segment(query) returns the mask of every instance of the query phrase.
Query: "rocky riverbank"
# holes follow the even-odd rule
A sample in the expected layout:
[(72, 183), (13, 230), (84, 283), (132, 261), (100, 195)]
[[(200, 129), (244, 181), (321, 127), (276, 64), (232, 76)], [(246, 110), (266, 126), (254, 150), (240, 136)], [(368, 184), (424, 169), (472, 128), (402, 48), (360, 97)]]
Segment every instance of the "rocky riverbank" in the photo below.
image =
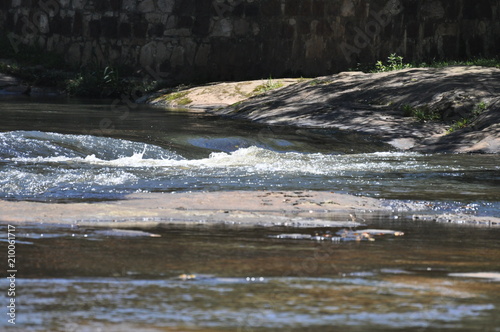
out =
[(500, 68), (469, 66), (452, 66), (443, 68), (415, 68), (379, 73), (345, 72), (334, 75), (310, 79), (276, 80), (276, 88), (257, 94), (251, 94), (259, 86), (265, 85), (265, 81), (225, 83), (193, 88), (174, 93), (158, 94), (146, 100), (151, 103), (171, 107), (203, 109), (213, 114), (272, 125), (301, 127), (332, 128), (369, 134), (399, 149), (424, 152), (481, 153), (500, 153)]
[(500, 153), (500, 69), (471, 66), (457, 66), (442, 68), (415, 68), (389, 72), (376, 73), (346, 72), (296, 84), (251, 98), (241, 103), (214, 111), (214, 114), (249, 120), (265, 124), (307, 127), (325, 127), (358, 132), (374, 135), (400, 149), (428, 152), (467, 152)]
[[(138, 101), (171, 108), (180, 108), (208, 112), (216, 115), (246, 120), (269, 125), (318, 128), (330, 128), (370, 135), (374, 139), (391, 145), (397, 149), (424, 152), (475, 153), (500, 153), (500, 69), (492, 67), (468, 66), (452, 66), (441, 68), (413, 68), (381, 73), (347, 72), (311, 79), (273, 79), (211, 84), (177, 91), (163, 90)], [(0, 95), (56, 96), (62, 94), (58, 89), (29, 86), (19, 79), (9, 75), (0, 74)]]

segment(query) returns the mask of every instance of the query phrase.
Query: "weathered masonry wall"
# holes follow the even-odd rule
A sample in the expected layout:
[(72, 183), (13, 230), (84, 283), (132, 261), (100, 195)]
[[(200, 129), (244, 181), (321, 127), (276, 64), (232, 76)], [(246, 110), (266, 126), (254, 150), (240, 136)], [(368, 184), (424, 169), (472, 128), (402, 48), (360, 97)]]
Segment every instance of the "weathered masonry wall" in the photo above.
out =
[(405, 57), (405, 61), (500, 55), (500, 0), (228, 0), (0, 0), (0, 25), (15, 46), (19, 43), (39, 45), (43, 49), (63, 53), (69, 62), (79, 65), (94, 61), (107, 65), (125, 64), (141, 70), (145, 75), (174, 78), (181, 81), (209, 81), (288, 76), (312, 76), (328, 74), (352, 67), (359, 63), (373, 63), (395, 52)]

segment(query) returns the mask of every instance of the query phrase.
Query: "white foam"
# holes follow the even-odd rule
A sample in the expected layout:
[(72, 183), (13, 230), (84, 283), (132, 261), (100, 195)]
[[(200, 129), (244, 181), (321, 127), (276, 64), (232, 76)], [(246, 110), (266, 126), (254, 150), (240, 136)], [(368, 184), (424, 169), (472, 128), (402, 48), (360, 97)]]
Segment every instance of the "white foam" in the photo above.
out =
[(78, 164), (76, 163), (112, 167), (128, 167), (135, 168), (148, 167), (187, 168), (191, 169), (202, 168), (240, 168), (247, 171), (258, 172), (277, 172), (311, 174), (329, 174), (346, 171), (365, 171), (380, 172), (409, 170), (420, 167), (425, 166), (405, 154), (397, 153), (393, 155), (385, 153), (381, 161), (381, 154), (343, 155), (305, 154), (293, 152), (281, 153), (253, 146), (246, 148), (241, 148), (231, 153), (219, 152), (214, 152), (207, 158), (189, 160), (185, 159), (160, 159), (144, 158), (144, 152), (109, 160), (100, 159), (94, 154), (89, 155), (84, 158), (80, 157), (68, 157), (62, 156), (29, 158), (23, 157), (10, 159), (15, 162), (33, 164), (47, 163)]

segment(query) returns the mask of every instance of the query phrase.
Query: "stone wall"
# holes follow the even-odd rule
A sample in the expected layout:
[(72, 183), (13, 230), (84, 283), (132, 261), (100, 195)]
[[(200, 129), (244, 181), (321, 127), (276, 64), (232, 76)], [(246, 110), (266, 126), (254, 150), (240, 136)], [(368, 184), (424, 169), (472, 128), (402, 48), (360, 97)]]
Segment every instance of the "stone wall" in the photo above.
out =
[(500, 54), (500, 0), (224, 0), (0, 0), (0, 26), (9, 36), (13, 44), (35, 44), (46, 50), (63, 53), (67, 61), (77, 65), (93, 62), (98, 62), (104, 65), (127, 65), (155, 78), (167, 78), (179, 81), (211, 81), (290, 76), (312, 76), (323, 75), (354, 67), (358, 63), (373, 63), (396, 51), (408, 61), (479, 56), (494, 56)]

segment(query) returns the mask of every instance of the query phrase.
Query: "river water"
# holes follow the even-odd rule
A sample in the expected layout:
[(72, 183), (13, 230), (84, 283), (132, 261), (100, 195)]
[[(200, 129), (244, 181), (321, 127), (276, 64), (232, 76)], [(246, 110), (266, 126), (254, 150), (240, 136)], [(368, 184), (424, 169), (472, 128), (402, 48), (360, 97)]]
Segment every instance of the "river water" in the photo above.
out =
[[(23, 331), (221, 331), (309, 331), (424, 330), (500, 331), (500, 230), (415, 221), (403, 214), (368, 217), (367, 227), (388, 228), (404, 231), (405, 236), (378, 238), (373, 242), (336, 243), (324, 241), (278, 239), (272, 235), (284, 233), (312, 234), (326, 230), (304, 229), (171, 226), (148, 230), (162, 237), (125, 236), (96, 229), (28, 224), (17, 227), (19, 272), (18, 323)], [(90, 202), (119, 199), (128, 193), (237, 190), (325, 190), (391, 199), (424, 201), (435, 211), (500, 216), (500, 164), (497, 156), (422, 154), (395, 151), (370, 136), (324, 129), (313, 130), (256, 125), (181, 111), (167, 111), (142, 105), (116, 106), (112, 101), (38, 100), (13, 98), (0, 100), (0, 199), (48, 202)], [(9, 327), (8, 319), (1, 319), (0, 326)], [(1, 241), (6, 246), (6, 234), (3, 230)], [(0, 285), (9, 288), (4, 279)]]

